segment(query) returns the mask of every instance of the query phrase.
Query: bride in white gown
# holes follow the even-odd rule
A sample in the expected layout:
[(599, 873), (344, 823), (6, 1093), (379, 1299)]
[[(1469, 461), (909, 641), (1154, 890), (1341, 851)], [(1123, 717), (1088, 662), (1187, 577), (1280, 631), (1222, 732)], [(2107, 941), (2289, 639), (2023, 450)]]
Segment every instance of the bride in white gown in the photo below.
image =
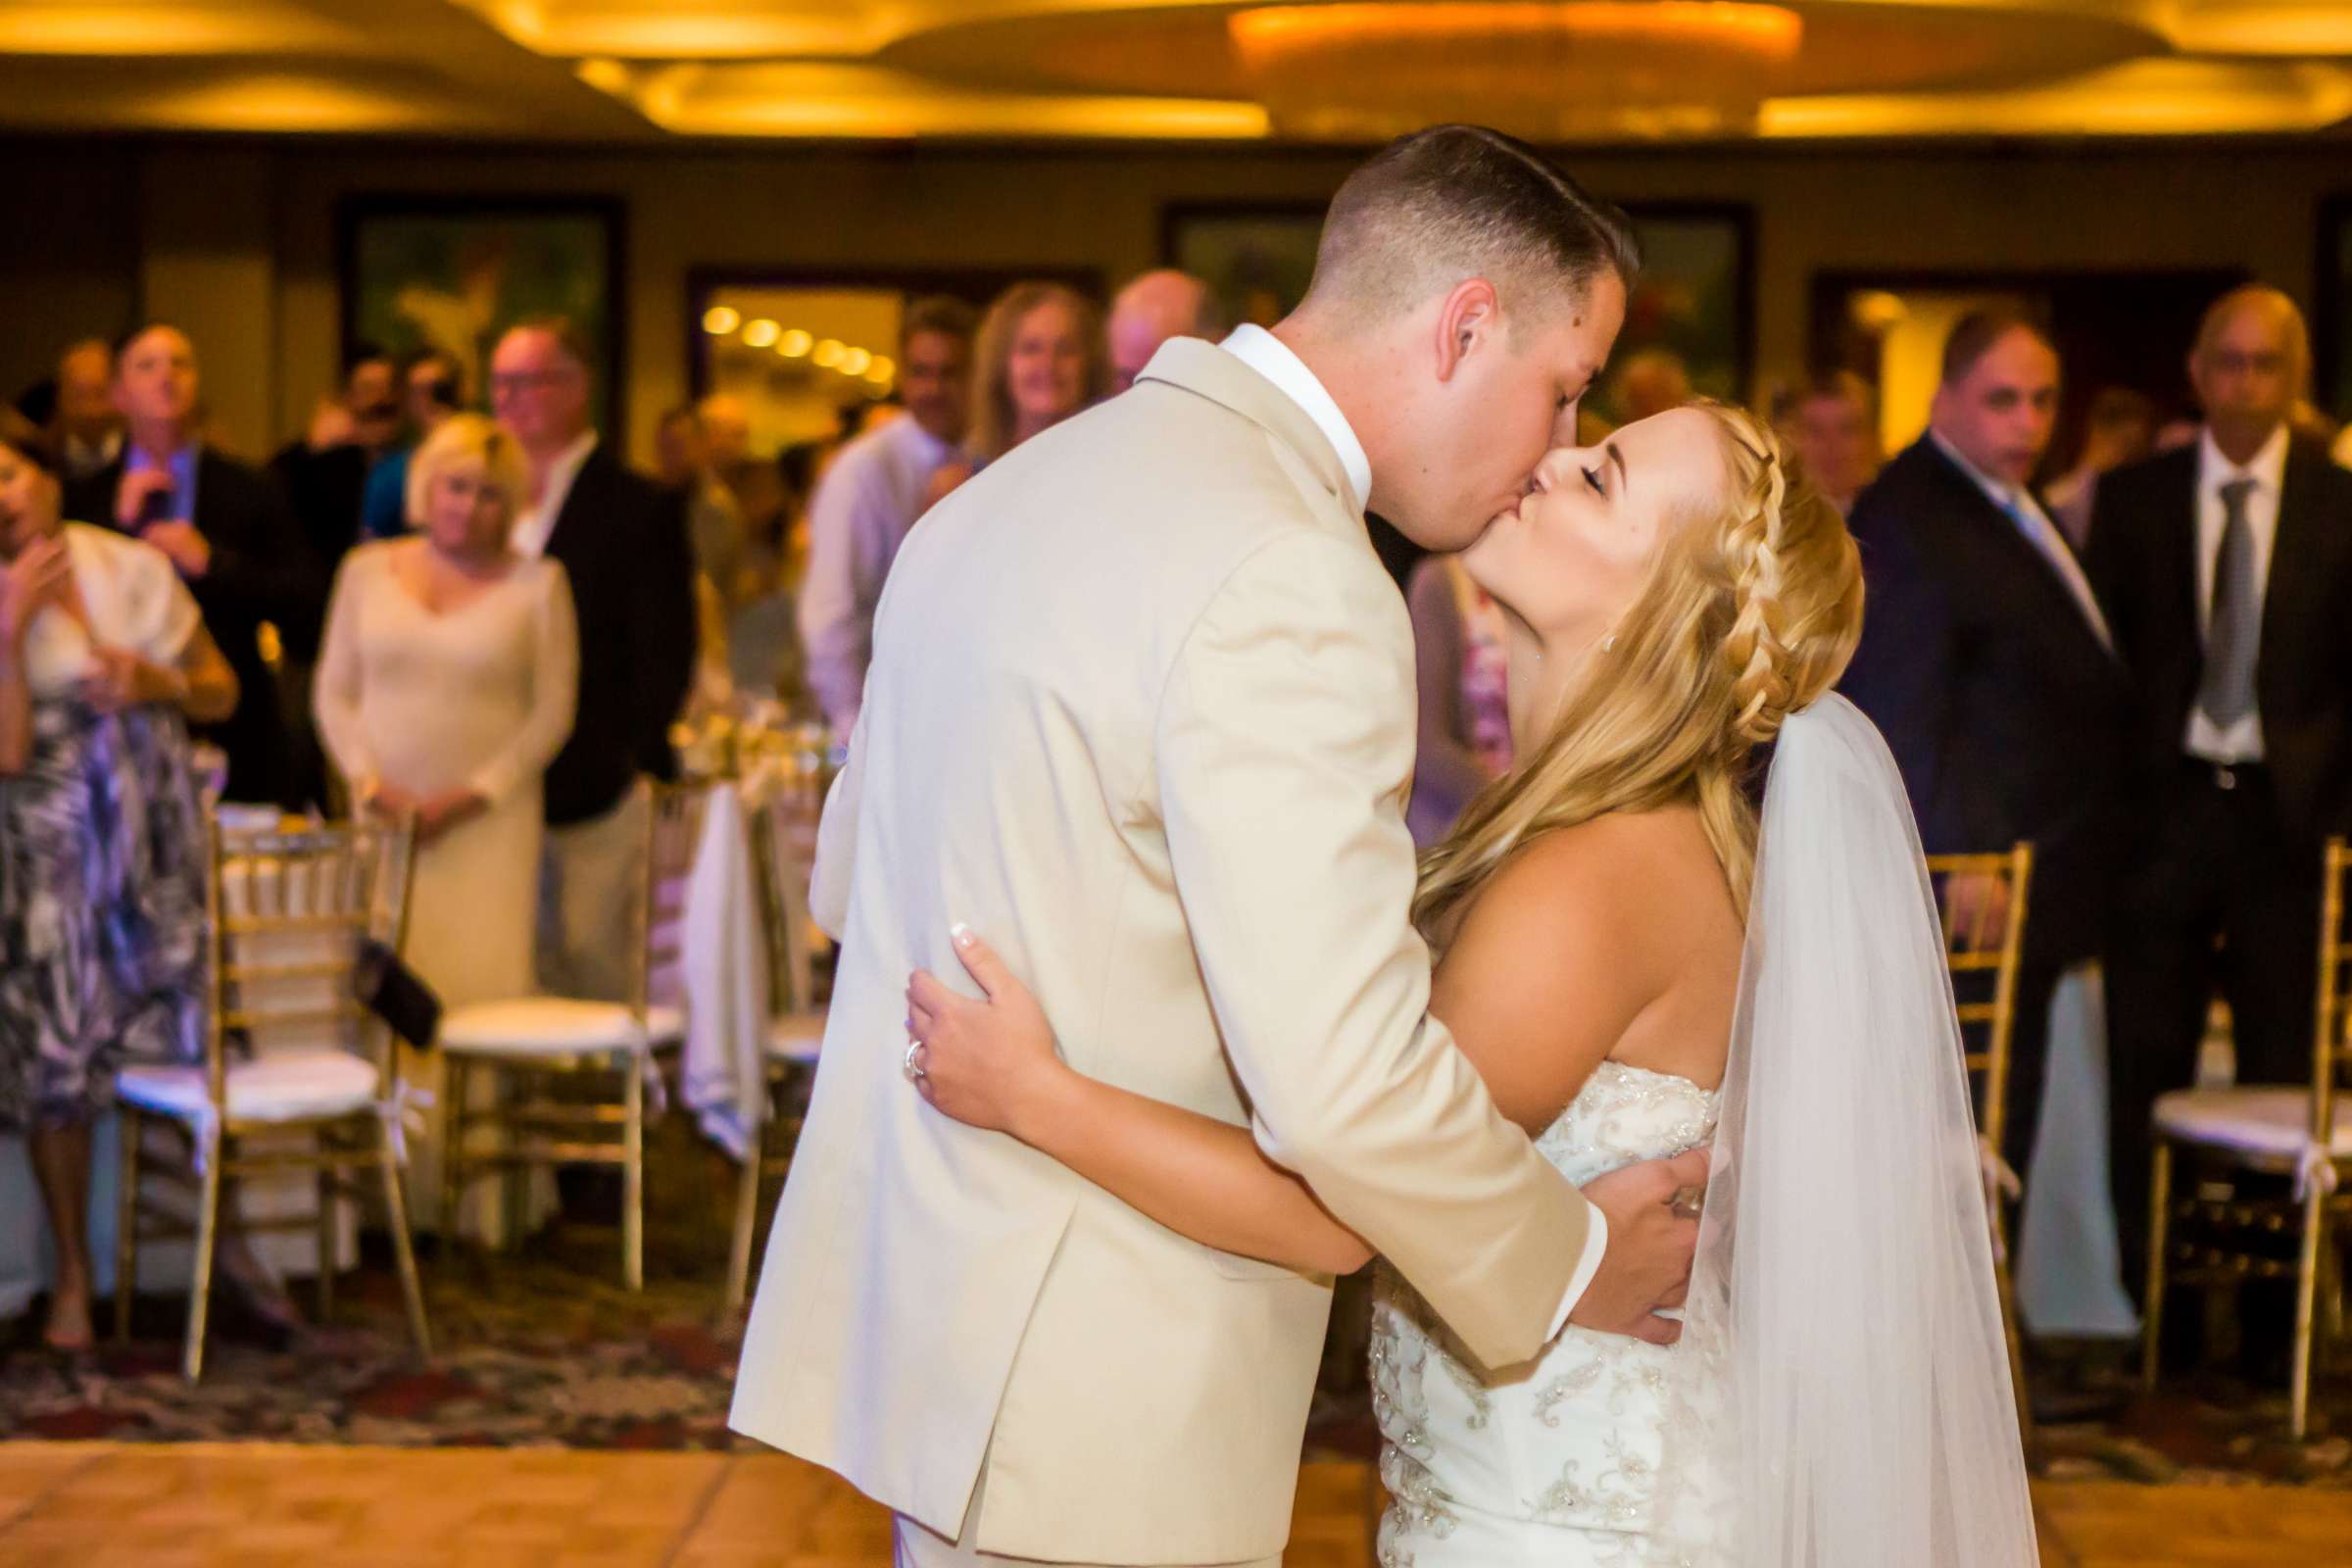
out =
[[(1473, 1363), (1402, 1280), (1382, 1271), (1370, 1368), (1391, 1506), (1379, 1535), (1383, 1568), (1690, 1564), (1734, 1568), (2026, 1568), (2036, 1560), (1997, 1307), (1973, 1127), (1932, 900), (1899, 780), (1875, 729), (1832, 691), (1859, 633), (1862, 593), (1855, 552), (1835, 511), (1789, 478), (1776, 439), (1743, 412), (1693, 406), (1625, 427), (1599, 447), (1552, 452), (1528, 496), (1462, 557), (1465, 567), (1509, 612), (1516, 770), (1481, 795), (1446, 841), (1425, 857), (1414, 918), (1440, 956), (1430, 1002), (1508, 1114), (1572, 1182), (1703, 1146), (1714, 1152), (1687, 1311), (1632, 1339), (1569, 1327), (1529, 1364), (1490, 1370)], [(989, 1000), (973, 1002), (919, 974), (908, 991), (919, 1089), (950, 1116), (1018, 1137), (1177, 1231), (1212, 1247), (1310, 1270), (1352, 1269), (1365, 1249), (1240, 1129), (1083, 1078), (1063, 1065), (1036, 1003), (977, 937), (959, 933), (958, 950)], [(1757, 747), (1777, 740), (1761, 833), (1745, 793)]]

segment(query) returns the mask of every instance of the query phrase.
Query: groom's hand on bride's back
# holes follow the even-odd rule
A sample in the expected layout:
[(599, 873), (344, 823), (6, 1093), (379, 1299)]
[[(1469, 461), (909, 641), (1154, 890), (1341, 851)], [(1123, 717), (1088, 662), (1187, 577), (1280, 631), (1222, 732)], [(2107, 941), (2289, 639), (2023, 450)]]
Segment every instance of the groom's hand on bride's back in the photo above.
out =
[(1582, 1188), (1583, 1194), (1607, 1219), (1607, 1243), (1599, 1268), (1569, 1316), (1569, 1322), (1591, 1330), (1625, 1335), (1660, 1345), (1672, 1345), (1681, 1336), (1681, 1322), (1655, 1315), (1660, 1309), (1680, 1308), (1686, 1297), (1699, 1226), (1692, 1212), (1677, 1210), (1677, 1196), (1706, 1185), (1708, 1154), (1702, 1148), (1673, 1158), (1634, 1164), (1598, 1177)]

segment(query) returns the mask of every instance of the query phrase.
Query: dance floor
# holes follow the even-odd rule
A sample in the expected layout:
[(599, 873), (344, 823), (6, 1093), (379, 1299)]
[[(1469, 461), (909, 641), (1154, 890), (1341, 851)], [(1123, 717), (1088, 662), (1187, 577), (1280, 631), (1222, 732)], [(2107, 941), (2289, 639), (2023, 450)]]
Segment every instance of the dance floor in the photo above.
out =
[[(84, 1568), (880, 1568), (889, 1561), (887, 1517), (829, 1475), (779, 1455), (556, 1450), (17, 1443), (0, 1446), (0, 1563)], [(2271, 1568), (2352, 1561), (2352, 1494), (2302, 1489), (2059, 1483), (2037, 1488), (2045, 1568)], [(1361, 1462), (1311, 1462), (1302, 1474), (1290, 1568), (1368, 1568), (1376, 1481)]]

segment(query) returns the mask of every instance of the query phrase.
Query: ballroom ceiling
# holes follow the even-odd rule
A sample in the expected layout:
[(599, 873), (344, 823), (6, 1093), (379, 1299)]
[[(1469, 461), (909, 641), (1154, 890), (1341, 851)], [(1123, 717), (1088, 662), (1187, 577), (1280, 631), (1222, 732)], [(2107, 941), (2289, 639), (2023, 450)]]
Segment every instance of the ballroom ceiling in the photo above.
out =
[(54, 130), (416, 135), (571, 143), (677, 138), (1367, 141), (1436, 119), (1478, 119), (1549, 141), (2278, 134), (2352, 126), (2352, 4), (2298, 0), (9, 0), (0, 7), (0, 125)]

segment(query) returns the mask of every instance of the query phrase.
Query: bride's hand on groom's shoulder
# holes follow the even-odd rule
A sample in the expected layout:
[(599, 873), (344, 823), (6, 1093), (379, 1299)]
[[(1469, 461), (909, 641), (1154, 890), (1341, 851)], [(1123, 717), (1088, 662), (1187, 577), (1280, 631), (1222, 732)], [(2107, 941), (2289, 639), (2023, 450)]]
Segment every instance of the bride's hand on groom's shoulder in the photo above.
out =
[(957, 993), (924, 970), (913, 973), (906, 994), (916, 1089), (939, 1110), (958, 1121), (1034, 1142), (1031, 1131), (1055, 1086), (1068, 1073), (1057, 1054), (1054, 1034), (1034, 995), (1014, 977), (992, 948), (963, 926), (956, 927), (954, 940), (963, 967), (986, 996), (980, 1001)]

